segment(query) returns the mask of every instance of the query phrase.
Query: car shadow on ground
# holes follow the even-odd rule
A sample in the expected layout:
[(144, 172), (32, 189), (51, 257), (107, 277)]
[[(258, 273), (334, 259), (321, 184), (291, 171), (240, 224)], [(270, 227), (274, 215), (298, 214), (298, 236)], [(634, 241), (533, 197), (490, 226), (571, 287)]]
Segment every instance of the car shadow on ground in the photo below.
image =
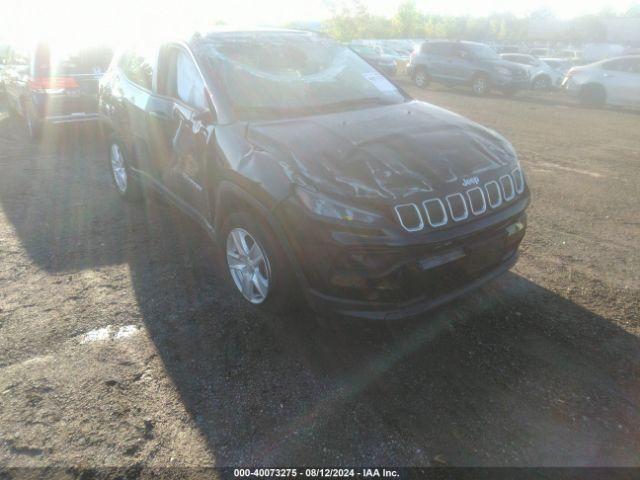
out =
[[(310, 311), (279, 318), (249, 309), (223, 284), (205, 237), (167, 220), (164, 228), (155, 223), (144, 253), (128, 260), (132, 278), (146, 327), (184, 403), (209, 444), (218, 465), (353, 464), (428, 465), (442, 461), (458, 465), (561, 465), (638, 464), (638, 437), (632, 432), (639, 419), (635, 383), (629, 381), (629, 364), (640, 352), (639, 340), (599, 316), (513, 273), (466, 298), (412, 322), (377, 324), (336, 320), (330, 328), (320, 327)], [(173, 258), (158, 265), (151, 258)]]
[[(42, 268), (60, 273), (65, 273), (123, 262), (123, 250), (128, 245), (108, 241), (114, 237), (113, 230), (125, 225), (114, 224), (113, 219), (122, 215), (123, 206), (112, 202), (104, 202), (104, 197), (111, 194), (110, 177), (104, 174), (108, 162), (100, 130), (84, 125), (70, 126), (63, 131), (57, 127), (46, 127), (41, 143), (25, 139), (24, 127), (20, 119), (9, 117), (6, 111), (0, 111), (0, 167), (5, 174), (0, 174), (0, 200), (3, 209), (24, 246), (34, 261)], [(126, 232), (118, 232), (119, 241), (126, 236)], [(15, 163), (21, 163), (20, 168), (16, 168)]]
[(11, 133), (0, 140), (16, 150), (2, 157), (5, 164), (23, 155), (31, 162), (0, 177), (0, 204), (32, 261), (47, 272), (56, 273), (126, 263), (144, 325), (170, 378), (218, 465), (313, 465), (366, 464), (405, 465), (561, 465), (638, 464), (638, 362), (640, 347), (637, 338), (600, 316), (512, 272), (474, 294), (412, 322), (377, 324), (347, 321), (320, 328), (313, 313), (303, 311), (283, 318), (263, 313), (244, 305), (223, 281), (215, 250), (207, 236), (173, 209), (155, 201), (125, 206), (112, 188), (103, 155), (93, 136), (72, 134), (61, 145), (36, 147), (14, 139)]

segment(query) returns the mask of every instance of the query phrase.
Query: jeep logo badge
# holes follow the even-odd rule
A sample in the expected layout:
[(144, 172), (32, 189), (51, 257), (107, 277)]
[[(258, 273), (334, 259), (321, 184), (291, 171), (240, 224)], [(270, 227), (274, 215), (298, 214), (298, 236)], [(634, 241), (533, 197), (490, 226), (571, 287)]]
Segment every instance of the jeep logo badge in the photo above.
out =
[(478, 185), (480, 181), (479, 182), (479, 177), (475, 176), (476, 177), (472, 177), (464, 179), (463, 179), (462, 184), (465, 188), (466, 187), (473, 185)]

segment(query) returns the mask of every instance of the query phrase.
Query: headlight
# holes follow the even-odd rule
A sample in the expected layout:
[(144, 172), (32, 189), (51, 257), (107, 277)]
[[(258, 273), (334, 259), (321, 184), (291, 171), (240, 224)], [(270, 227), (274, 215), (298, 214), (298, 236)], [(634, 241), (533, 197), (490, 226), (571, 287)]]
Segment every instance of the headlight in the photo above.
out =
[(314, 214), (332, 219), (371, 224), (383, 219), (380, 215), (347, 205), (329, 198), (319, 193), (310, 191), (297, 186), (296, 191), (298, 197), (305, 207)]
[(498, 74), (506, 76), (510, 76), (511, 74), (510, 70), (506, 68), (501, 66), (497, 66), (496, 68), (495, 66), (495, 70)]

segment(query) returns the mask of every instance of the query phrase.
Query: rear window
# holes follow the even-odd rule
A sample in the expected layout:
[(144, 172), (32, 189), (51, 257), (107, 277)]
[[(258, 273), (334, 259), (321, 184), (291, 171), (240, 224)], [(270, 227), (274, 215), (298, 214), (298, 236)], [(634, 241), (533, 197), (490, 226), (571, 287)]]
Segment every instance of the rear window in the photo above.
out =
[(101, 74), (105, 72), (109, 65), (113, 53), (111, 49), (107, 47), (94, 47), (79, 49), (74, 51), (66, 52), (59, 50), (53, 49), (46, 45), (39, 45), (36, 50), (34, 61), (34, 70), (35, 76), (65, 75), (86, 74)]

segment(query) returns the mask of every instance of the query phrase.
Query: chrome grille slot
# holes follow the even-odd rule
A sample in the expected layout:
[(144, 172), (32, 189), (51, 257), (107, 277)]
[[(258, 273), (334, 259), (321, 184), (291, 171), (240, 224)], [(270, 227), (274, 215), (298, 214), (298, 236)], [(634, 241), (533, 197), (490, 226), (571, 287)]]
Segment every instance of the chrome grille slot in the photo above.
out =
[(445, 225), (448, 221), (447, 214), (443, 202), (438, 198), (433, 198), (435, 199), (430, 199), (423, 202), (423, 206), (425, 210), (427, 218), (427, 221), (431, 227), (437, 227)]
[(460, 221), (465, 220), (468, 216), (468, 211), (466, 203), (464, 197), (461, 193), (457, 193), (446, 196), (446, 200), (448, 204), (451, 218), (455, 221)]
[(493, 208), (498, 208), (502, 203), (502, 198), (499, 185), (496, 181), (491, 181), (485, 184), (485, 188), (489, 204)]
[(500, 183), (502, 187), (502, 191), (505, 201), (510, 201), (515, 197), (515, 193), (514, 184), (512, 179), (510, 175), (505, 175), (500, 178)]
[(413, 232), (421, 230), (424, 228), (424, 222), (421, 214), (417, 206), (411, 203), (411, 204), (396, 205), (395, 210), (402, 227), (409, 232)]
[(487, 207), (483, 191), (480, 187), (474, 187), (466, 192), (468, 198), (471, 211), (475, 215), (479, 215), (485, 212)]
[(521, 194), (524, 190), (524, 177), (521, 168), (517, 168), (512, 171), (512, 175), (514, 180), (515, 185), (515, 189), (518, 194)]

